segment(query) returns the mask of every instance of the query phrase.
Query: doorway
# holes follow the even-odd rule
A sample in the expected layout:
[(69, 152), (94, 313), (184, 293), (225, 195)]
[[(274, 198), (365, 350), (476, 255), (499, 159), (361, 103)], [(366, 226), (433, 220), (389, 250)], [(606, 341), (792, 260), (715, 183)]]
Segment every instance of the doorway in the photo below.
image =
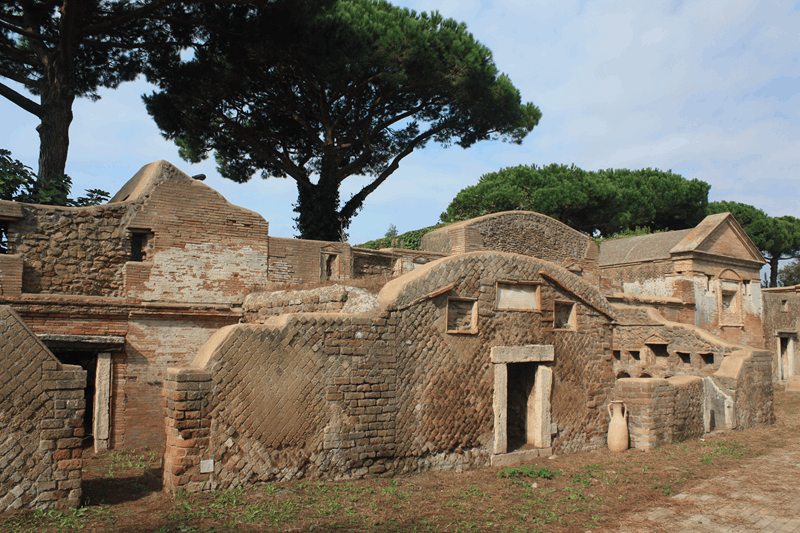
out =
[(491, 352), (494, 374), (494, 394), (493, 399), (494, 421), (494, 439), (493, 454), (498, 455), (512, 452), (544, 448), (549, 448), (551, 444), (551, 420), (550, 397), (552, 385), (552, 370), (546, 362), (553, 361), (553, 345), (529, 345), (513, 347), (493, 347)]

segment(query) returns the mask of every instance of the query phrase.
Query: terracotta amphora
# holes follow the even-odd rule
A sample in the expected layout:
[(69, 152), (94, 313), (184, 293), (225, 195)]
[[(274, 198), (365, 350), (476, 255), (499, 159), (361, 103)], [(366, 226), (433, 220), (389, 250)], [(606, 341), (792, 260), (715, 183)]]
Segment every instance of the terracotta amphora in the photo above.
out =
[(611, 401), (608, 406), (608, 411), (610, 416), (610, 420), (607, 439), (609, 450), (613, 452), (623, 452), (629, 448), (629, 433), (627, 424), (628, 414), (623, 401)]

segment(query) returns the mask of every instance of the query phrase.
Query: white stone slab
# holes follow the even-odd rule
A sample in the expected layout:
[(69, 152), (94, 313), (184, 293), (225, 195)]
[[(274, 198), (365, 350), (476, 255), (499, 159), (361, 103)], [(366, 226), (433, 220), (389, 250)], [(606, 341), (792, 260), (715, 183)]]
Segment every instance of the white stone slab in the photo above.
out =
[(554, 361), (554, 349), (553, 345), (528, 345), (526, 346), (496, 346), (491, 348), (490, 356), (492, 363), (499, 364), (527, 362)]

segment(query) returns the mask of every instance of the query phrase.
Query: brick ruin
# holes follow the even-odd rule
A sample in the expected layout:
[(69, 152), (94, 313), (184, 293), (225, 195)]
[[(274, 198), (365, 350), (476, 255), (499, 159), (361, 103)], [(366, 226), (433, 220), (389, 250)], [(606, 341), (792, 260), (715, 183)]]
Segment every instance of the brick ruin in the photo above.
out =
[[(145, 166), (105, 205), (79, 209), (0, 202), (0, 228), (7, 237), (6, 254), (0, 254), (0, 306), (29, 336), (21, 344), (2, 330), (3, 365), (28, 361), (42, 412), (19, 410), (24, 389), (2, 383), (0, 416), (19, 421), (0, 430), (0, 473), (21, 462), (35, 466), (0, 484), (0, 508), (75, 505), (80, 497), (80, 439), (99, 449), (148, 447), (164, 453), (164, 480), (166, 489), (202, 490), (305, 476), (345, 477), (509, 463), (540, 455), (605, 447), (608, 401), (622, 398), (630, 408), (631, 445), (642, 450), (718, 428), (746, 427), (772, 421), (772, 382), (793, 376), (798, 311), (792, 298), (760, 289), (758, 271), (764, 260), (730, 214), (710, 216), (695, 229), (604, 242), (603, 246), (547, 216), (522, 212), (499, 213), (447, 226), (424, 236), (419, 250), (365, 250), (342, 243), (273, 238), (262, 216), (231, 204), (211, 188), (162, 161)], [(74, 434), (46, 442), (38, 433), (53, 429), (58, 419)], [(56, 372), (73, 372), (73, 377), (47, 381)], [(353, 285), (383, 287), (377, 295)]]

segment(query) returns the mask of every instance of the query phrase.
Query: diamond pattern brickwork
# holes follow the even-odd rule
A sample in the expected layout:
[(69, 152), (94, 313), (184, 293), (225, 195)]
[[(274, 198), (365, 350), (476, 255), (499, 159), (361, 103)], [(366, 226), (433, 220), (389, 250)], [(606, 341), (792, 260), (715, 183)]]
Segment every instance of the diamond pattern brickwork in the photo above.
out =
[(0, 306), (0, 510), (27, 508), (72, 507), (79, 505), (81, 496), (81, 447), (85, 406), (84, 391), (87, 373), (77, 367), (62, 366), (15, 312), (10, 307)]
[[(589, 449), (604, 445), (608, 418), (603, 409), (613, 387), (611, 356), (611, 309), (586, 282), (555, 265), (529, 257), (496, 252), (479, 252), (447, 258), (424, 266), (386, 286), (378, 310), (362, 315), (307, 313), (273, 317), (260, 324), (233, 325), (203, 350), (210, 354), (203, 369), (185, 372), (208, 373), (211, 385), (200, 410), (191, 414), (198, 428), (210, 427), (207, 445), (204, 436), (197, 439), (191, 452), (173, 450), (193, 459), (167, 460), (166, 464), (175, 466), (174, 486), (197, 490), (305, 476), (356, 477), (367, 475), (486, 464), (492, 449), (493, 432), (491, 347), (501, 345), (549, 344), (555, 347), (552, 417), (558, 429), (552, 443), (555, 451)], [(540, 282), (542, 287), (542, 310), (535, 311), (494, 310), (497, 279)], [(447, 334), (447, 299), (452, 298), (477, 299), (477, 334), (471, 335)], [(575, 332), (552, 329), (554, 300), (575, 302), (577, 313)], [(167, 430), (182, 416), (168, 401)], [(199, 468), (200, 461), (214, 461), (206, 480)]]

